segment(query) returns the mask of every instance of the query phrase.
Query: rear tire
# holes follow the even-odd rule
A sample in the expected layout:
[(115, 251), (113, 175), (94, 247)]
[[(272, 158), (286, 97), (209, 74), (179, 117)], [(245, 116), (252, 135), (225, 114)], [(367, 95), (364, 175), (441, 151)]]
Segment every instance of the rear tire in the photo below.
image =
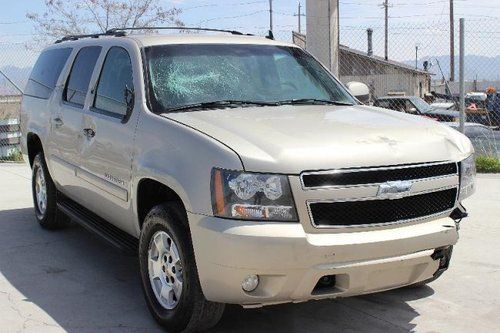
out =
[(36, 219), (42, 228), (50, 230), (60, 229), (66, 225), (68, 218), (57, 209), (57, 191), (48, 171), (43, 153), (39, 152), (34, 158), (32, 168), (32, 192)]
[(186, 214), (181, 204), (173, 202), (169, 202), (154, 207), (146, 216), (140, 237), (139, 248), (140, 269), (143, 288), (147, 304), (155, 320), (170, 332), (195, 332), (208, 329), (216, 325), (222, 316), (224, 309), (224, 304), (207, 301), (201, 290)]

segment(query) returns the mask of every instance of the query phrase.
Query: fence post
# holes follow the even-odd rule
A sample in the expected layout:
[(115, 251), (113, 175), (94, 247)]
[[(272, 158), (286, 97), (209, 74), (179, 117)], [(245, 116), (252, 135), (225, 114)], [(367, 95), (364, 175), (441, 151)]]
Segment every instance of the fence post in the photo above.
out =
[(460, 73), (459, 72), (460, 96), (459, 104), (460, 118), (460, 126), (459, 128), (461, 133), (464, 133), (466, 112), (465, 114), (465, 19), (460, 17), (460, 35), (459, 39), (460, 39), (459, 69)]

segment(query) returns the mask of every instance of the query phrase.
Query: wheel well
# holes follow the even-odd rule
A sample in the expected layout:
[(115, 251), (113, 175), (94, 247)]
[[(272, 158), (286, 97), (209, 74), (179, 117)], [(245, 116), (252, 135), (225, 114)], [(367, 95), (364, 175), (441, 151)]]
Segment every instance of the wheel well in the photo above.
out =
[(148, 213), (153, 207), (157, 205), (168, 201), (172, 201), (177, 202), (181, 204), (183, 209), (185, 210), (185, 208), (180, 197), (177, 194), (177, 193), (167, 186), (157, 181), (150, 179), (142, 179), (139, 183), (137, 193), (137, 207), (139, 223), (141, 230), (145, 218)]
[(27, 147), (29, 159), (30, 166), (34, 165), (33, 164), (33, 161), (35, 157), (39, 152), (43, 152), (43, 149), (42, 144), (40, 139), (37, 135), (33, 133), (29, 133), (27, 136)]

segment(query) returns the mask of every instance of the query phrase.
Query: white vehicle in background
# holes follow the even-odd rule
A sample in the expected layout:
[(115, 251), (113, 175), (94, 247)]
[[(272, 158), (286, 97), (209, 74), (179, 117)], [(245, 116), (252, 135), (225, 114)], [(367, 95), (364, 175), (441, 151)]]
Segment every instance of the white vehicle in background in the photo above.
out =
[(458, 111), (454, 102), (438, 101), (431, 104), (430, 105), (433, 109), (438, 110), (439, 110)]

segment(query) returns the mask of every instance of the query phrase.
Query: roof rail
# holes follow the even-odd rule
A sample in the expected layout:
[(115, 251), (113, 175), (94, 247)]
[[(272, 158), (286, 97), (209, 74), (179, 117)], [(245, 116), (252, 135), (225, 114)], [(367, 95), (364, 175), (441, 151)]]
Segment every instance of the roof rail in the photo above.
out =
[(65, 36), (60, 39), (55, 41), (55, 44), (60, 43), (66, 41), (73, 41), (84, 38), (98, 38), (101, 36), (113, 36), (118, 37), (123, 36), (126, 34), (125, 33), (121, 31), (113, 32), (108, 31), (104, 33), (87, 34), (71, 35), (69, 35)]
[(245, 34), (241, 32), (233, 30), (217, 29), (210, 28), (192, 27), (180, 27), (177, 26), (173, 27), (135, 27), (115, 28), (111, 29), (106, 32), (106, 34), (115, 34), (120, 32), (125, 33), (125, 31), (149, 30), (178, 30), (199, 31), (220, 32), (229, 33), (235, 35), (246, 35), (250, 36), (253, 34)]
[(125, 27), (123, 28), (115, 28), (107, 30), (105, 33), (85, 34), (75, 35), (67, 35), (60, 39), (55, 41), (55, 44), (60, 43), (66, 41), (73, 41), (78, 40), (84, 38), (98, 38), (102, 36), (107, 36), (122, 37), (126, 35), (126, 31), (154, 30), (178, 30), (199, 31), (203, 31), (220, 32), (229, 33), (235, 35), (243, 35), (252, 36), (252, 34), (245, 34), (241, 32), (233, 30), (215, 29), (211, 28), (189, 27)]

